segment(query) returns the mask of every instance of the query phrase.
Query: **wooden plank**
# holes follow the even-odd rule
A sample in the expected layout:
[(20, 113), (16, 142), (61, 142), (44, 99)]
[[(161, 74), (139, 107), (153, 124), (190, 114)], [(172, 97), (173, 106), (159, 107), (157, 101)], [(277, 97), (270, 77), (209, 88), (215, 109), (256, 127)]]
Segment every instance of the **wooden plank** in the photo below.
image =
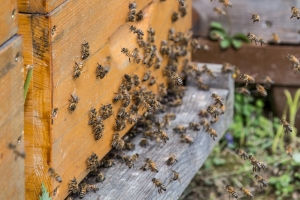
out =
[(44, 14), (49, 13), (55, 9), (57, 7), (67, 1), (68, 0), (46, 0), (48, 1), (42, 0), (18, 0), (18, 4), (19, 12), (26, 13), (33, 13)]
[[(24, 152), (24, 144), (23, 133), (24, 123), (23, 121), (24, 117), (23, 104), (24, 106), (23, 93), (23, 62), (21, 44), (22, 46), (22, 37), (18, 36), (14, 36), (0, 47), (0, 114), (0, 170), (2, 173), (1, 178), (5, 181), (0, 181), (0, 188), (4, 189), (0, 194), (0, 199), (22, 199), (25, 193), (24, 174), (24, 160), (19, 157), (16, 160), (16, 155), (13, 150), (8, 148), (8, 144), (11, 143), (17, 146), (16, 150), (22, 153)], [(22, 138), (19, 144), (16, 144), (20, 135)]]
[[(213, 148), (231, 123), (233, 115), (233, 95), (234, 91), (233, 80), (227, 75), (217, 73), (218, 79), (217, 81), (209, 79), (206, 80), (211, 87), (212, 83), (218, 87), (227, 88), (225, 89), (211, 88), (211, 91), (199, 91), (194, 85), (189, 83), (183, 99), (183, 105), (179, 107), (167, 108), (167, 112), (172, 112), (177, 115), (175, 120), (171, 124), (166, 131), (171, 139), (165, 144), (161, 143), (159, 144), (154, 141), (150, 142), (150, 146), (144, 149), (138, 145), (143, 135), (136, 136), (131, 142), (137, 146), (133, 153), (121, 152), (121, 154), (132, 155), (136, 153), (140, 155), (139, 159), (135, 162), (135, 168), (129, 169), (124, 163), (118, 162), (112, 168), (102, 169), (105, 173), (106, 179), (103, 183), (95, 183), (95, 177), (89, 177), (87, 180), (88, 183), (95, 184), (101, 189), (95, 193), (91, 192), (86, 195), (85, 199), (149, 199), (178, 199), (195, 174), (204, 162)], [(198, 111), (207, 107), (211, 102), (211, 92), (219, 94), (224, 99), (227, 106), (227, 111), (213, 127), (219, 134), (215, 142), (203, 129), (197, 132), (188, 129), (187, 134), (191, 135), (194, 139), (194, 143), (192, 145), (181, 143), (179, 134), (173, 132), (173, 128), (178, 125), (183, 125), (188, 126), (189, 122), (195, 121), (199, 121)], [(154, 173), (149, 171), (145, 172), (138, 169), (144, 164), (145, 158), (150, 157), (158, 165), (159, 173)], [(168, 190), (159, 195), (151, 180), (154, 177), (160, 179)], [(170, 154), (175, 154), (178, 162), (171, 167), (165, 164)], [(180, 173), (181, 182), (169, 182), (173, 174), (171, 170), (174, 170)], [(208, 67), (212, 69), (217, 67), (219, 72), (221, 65), (209, 65)], [(165, 114), (159, 114), (157, 118), (162, 118)], [(222, 80), (226, 80), (226, 85)]]
[(18, 20), (17, 17), (18, 17), (17, 12), (18, 14), (17, 6), (17, 2), (14, 0), (0, 0), (0, 42), (0, 46), (17, 33), (18, 26), (17, 25)]
[[(195, 11), (195, 19), (199, 19), (193, 21), (194, 33), (199, 36), (208, 36), (210, 22), (215, 21), (220, 22), (226, 29), (233, 34), (238, 33), (245, 33), (250, 32), (259, 36), (268, 41), (271, 41), (273, 32), (277, 33), (281, 39), (282, 43), (286, 43), (299, 44), (300, 40), (299, 32), (299, 22), (296, 18), (290, 19), (291, 15), (291, 5), (300, 8), (300, 2), (295, 0), (289, 2), (280, 0), (267, 0), (263, 1), (257, 0), (247, 1), (231, 0), (233, 6), (226, 9), (217, 1), (197, 0), (193, 0), (193, 7)], [(213, 11), (213, 7), (220, 7), (228, 13), (228, 18), (225, 16), (220, 16)], [(256, 13), (260, 15), (261, 21), (254, 24), (249, 13)], [(270, 27), (266, 26), (266, 21), (270, 21), (273, 25)]]

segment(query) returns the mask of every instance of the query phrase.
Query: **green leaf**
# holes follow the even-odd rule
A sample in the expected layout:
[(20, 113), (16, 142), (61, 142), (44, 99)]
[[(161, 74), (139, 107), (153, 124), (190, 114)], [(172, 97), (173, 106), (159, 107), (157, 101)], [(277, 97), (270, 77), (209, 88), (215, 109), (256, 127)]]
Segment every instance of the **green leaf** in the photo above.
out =
[(46, 187), (45, 186), (43, 182), (42, 184), (42, 189), (41, 187), (42, 191), (42, 196), (39, 196), (39, 199), (42, 200), (51, 200), (53, 199), (49, 196), (49, 192), (48, 192)]
[(242, 33), (238, 33), (234, 35), (233, 34), (232, 38), (235, 39), (243, 41), (243, 42), (250, 43), (249, 39), (245, 36), (246, 35)]
[(231, 42), (233, 46), (235, 49), (239, 49), (242, 45), (242, 41), (241, 40), (233, 39), (232, 38)]
[(223, 26), (221, 26), (223, 25), (217, 22), (211, 22), (210, 27), (211, 29), (215, 29), (221, 31), (221, 32), (226, 33), (226, 32)]
[(218, 40), (220, 39), (215, 36), (216, 35), (217, 35), (221, 37), (222, 37), (222, 39), (226, 38), (227, 37), (226, 33), (222, 32), (218, 30), (211, 30), (209, 35), (211, 40)]
[(220, 165), (224, 165), (226, 162), (226, 160), (221, 158), (214, 158), (213, 161), (214, 164), (218, 166)]
[(231, 39), (225, 39), (221, 41), (220, 44), (221, 49), (225, 49), (229, 47), (230, 47), (230, 43), (231, 45), (230, 40)]

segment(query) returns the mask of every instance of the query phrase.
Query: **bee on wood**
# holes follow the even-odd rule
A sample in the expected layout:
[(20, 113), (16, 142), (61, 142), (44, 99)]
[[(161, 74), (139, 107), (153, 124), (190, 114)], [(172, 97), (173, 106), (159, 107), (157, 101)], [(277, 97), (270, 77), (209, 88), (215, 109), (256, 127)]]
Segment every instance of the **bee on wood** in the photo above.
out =
[(213, 105), (211, 105), (207, 107), (207, 112), (213, 116), (215, 118), (220, 115), (219, 109), (215, 106)]
[(98, 78), (103, 79), (110, 70), (110, 67), (104, 67), (98, 63), (97, 63), (98, 65), (96, 69), (96, 78)]
[(219, 2), (223, 4), (225, 7), (230, 6), (228, 7), (232, 7), (232, 5), (230, 1), (228, 0), (219, 0)]
[(85, 194), (86, 196), (87, 190), (87, 184), (85, 181), (81, 183), (80, 186), (80, 190), (79, 197), (80, 199), (84, 198)]
[(172, 21), (173, 23), (177, 21), (179, 18), (179, 13), (177, 12), (173, 12), (172, 17)]
[(218, 7), (214, 7), (213, 10), (215, 12), (220, 15), (224, 15), (224, 16), (228, 14), (222, 9)]
[(142, 164), (142, 168), (141, 166), (140, 170), (146, 171), (150, 169), (149, 163), (146, 162), (146, 164), (145, 162), (143, 166)]
[(139, 154), (135, 154), (125, 160), (126, 164), (130, 169), (134, 167), (134, 162), (139, 158)]
[(267, 41), (262, 38), (260, 38), (259, 36), (258, 41), (261, 45), (262, 47), (263, 44), (267, 44)]
[(100, 182), (103, 183), (106, 178), (105, 177), (104, 173), (102, 171), (98, 173), (96, 177), (96, 182)]
[(160, 69), (161, 65), (161, 61), (163, 61), (161, 59), (157, 57), (154, 64), (154, 68), (156, 69)]
[(263, 86), (259, 84), (257, 84), (256, 87), (257, 91), (259, 92), (261, 96), (266, 97), (267, 96), (267, 92)]
[(114, 133), (112, 143), (112, 147), (113, 147), (118, 150), (120, 150), (124, 149), (125, 143), (125, 141), (121, 138), (120, 137), (119, 133)]
[(188, 135), (184, 134), (182, 134), (181, 137), (181, 142), (183, 142), (191, 144), (194, 142), (193, 138)]
[(239, 87), (241, 88), (237, 88), (236, 91), (237, 93), (242, 94), (246, 96), (250, 96), (251, 94), (251, 92), (245, 87)]
[(138, 76), (134, 74), (132, 77), (134, 86), (136, 87), (140, 84), (140, 80)]
[(88, 58), (90, 54), (89, 47), (89, 43), (85, 41), (84, 42), (82, 45), (82, 57), (81, 55), (82, 60), (84, 60)]
[(87, 191), (91, 191), (95, 192), (99, 190), (99, 187), (93, 184), (87, 184)]
[(150, 158), (146, 158), (146, 163), (148, 163), (149, 167), (152, 172), (158, 172), (157, 166), (155, 162), (153, 162)]
[(71, 192), (73, 194), (78, 194), (79, 193), (79, 189), (76, 178), (74, 177), (75, 178), (71, 180), (68, 185), (69, 187), (69, 192)]
[(179, 180), (177, 181), (181, 182), (179, 175), (179, 172), (175, 172), (177, 171), (172, 170), (173, 174), (173, 178), (172, 176), (171, 181), (173, 180), (174, 181)]
[(254, 83), (255, 81), (255, 80), (252, 76), (245, 74), (241, 74), (240, 77), (240, 79), (244, 81), (246, 84), (246, 88), (248, 85), (248, 83)]
[(69, 100), (70, 104), (68, 108), (71, 113), (74, 112), (77, 106), (78, 101), (79, 99), (77, 95), (75, 94), (71, 94), (71, 99)]
[(52, 117), (54, 120), (57, 116), (58, 112), (58, 108), (54, 108), (52, 111)]
[(215, 100), (215, 105), (219, 104), (220, 106), (224, 105), (221, 97), (214, 93), (210, 96)]
[(100, 111), (101, 116), (103, 120), (104, 120), (110, 117), (111, 115), (112, 117), (112, 106), (109, 102), (109, 104), (103, 105), (101, 106)]
[(115, 103), (119, 101), (124, 99), (124, 97), (121, 93), (117, 93), (114, 97), (113, 99), (113, 103)]
[(200, 124), (199, 124), (195, 122), (190, 122), (189, 124), (189, 128), (195, 131), (199, 131), (201, 128), (200, 129)]
[(283, 126), (284, 129), (284, 133), (287, 134), (290, 132), (294, 131), (293, 130), (291, 126), (285, 119), (281, 119), (280, 122)]
[(55, 178), (56, 180), (57, 181), (61, 183), (62, 181), (62, 179), (58, 173), (57, 174), (53, 168), (49, 168), (48, 172), (50, 173), (50, 176)]
[(199, 116), (203, 118), (206, 117), (206, 118), (209, 117), (209, 114), (207, 110), (200, 110), (198, 114)]
[(165, 144), (168, 139), (169, 141), (169, 136), (168, 135), (165, 131), (161, 130), (158, 130), (153, 133), (155, 134), (161, 139), (164, 141)]
[(187, 13), (187, 7), (185, 6), (179, 6), (178, 12), (179, 12), (181, 17), (185, 17)]
[(138, 107), (134, 104), (133, 103), (130, 107), (130, 113), (133, 114), (137, 114), (138, 112)]
[(121, 52), (124, 54), (129, 58), (129, 63), (130, 61), (131, 53), (130, 52), (127, 48), (123, 48), (122, 47)]
[(213, 78), (217, 78), (216, 77), (210, 69), (209, 70), (205, 64), (203, 67), (202, 65), (202, 68), (203, 72), (204, 72), (208, 75)]
[(235, 198), (239, 198), (238, 197), (237, 191), (236, 193), (234, 189), (232, 186), (228, 185), (227, 184), (225, 188), (226, 190), (229, 194), (229, 200), (231, 196)]
[(152, 76), (150, 79), (149, 84), (149, 86), (151, 86), (155, 84), (156, 82), (156, 78)]
[(275, 33), (272, 33), (272, 41), (276, 44), (280, 44), (281, 41), (279, 36)]
[(123, 107), (120, 107), (119, 111), (117, 115), (117, 118), (124, 119), (128, 116), (128, 114), (125, 109), (127, 108)]
[(142, 81), (144, 82), (148, 80), (149, 80), (149, 79), (151, 75), (151, 71), (147, 70), (149, 71), (146, 71), (143, 77)]
[(248, 157), (249, 160), (253, 166), (253, 172), (255, 172), (260, 171), (261, 167), (261, 164), (260, 163), (254, 156), (250, 155)]
[(183, 81), (182, 80), (177, 73), (170, 70), (166, 70), (169, 72), (169, 76), (172, 80), (173, 82), (174, 80), (175, 86), (178, 86), (183, 85)]
[(130, 31), (135, 33), (135, 32), (137, 28), (135, 26), (131, 25), (129, 28)]
[(217, 130), (215, 130), (210, 127), (208, 128), (204, 131), (210, 134), (210, 135), (213, 139), (215, 142), (215, 137), (218, 137), (218, 135), (216, 131)]
[(242, 158), (243, 160), (247, 160), (248, 158), (248, 154), (244, 151), (240, 149), (238, 149), (235, 151), (235, 155), (236, 154)]
[(166, 162), (166, 164), (170, 166), (171, 165), (173, 165), (179, 161), (177, 160), (175, 155), (173, 154), (174, 155), (170, 155), (170, 156)]
[(92, 153), (92, 155), (87, 158), (86, 162), (87, 166), (87, 170), (93, 171), (97, 171), (98, 164), (99, 164), (98, 160), (98, 156), (94, 153)]
[(247, 33), (246, 36), (250, 41), (252, 43), (253, 40), (257, 46), (257, 42), (259, 42), (259, 38), (255, 35), (251, 33)]
[(125, 149), (130, 150), (134, 150), (135, 148), (135, 144), (128, 142), (126, 142), (125, 145)]
[(154, 183), (155, 187), (159, 188), (158, 189), (158, 193), (160, 194), (164, 191), (166, 191), (166, 187), (163, 185), (159, 179), (153, 178), (152, 181)]
[(130, 57), (131, 56), (137, 64), (139, 64), (141, 60), (141, 57), (140, 59), (138, 48), (134, 48), (133, 52), (132, 50)]
[(114, 164), (115, 166), (115, 162), (113, 160), (109, 159), (107, 161), (106, 159), (103, 163), (103, 165), (105, 168), (109, 168), (113, 166)]
[(288, 56), (286, 56), (289, 61), (292, 62), (293, 67), (298, 67), (300, 64), (299, 60), (293, 55), (289, 54), (286, 55)]
[(128, 21), (133, 22), (135, 21), (136, 9), (137, 5), (136, 2), (133, 2), (129, 4), (129, 11), (130, 9), (128, 16)]
[(143, 19), (144, 15), (142, 10), (140, 11), (136, 14), (136, 21), (141, 21)]
[(267, 181), (261, 176), (256, 174), (255, 176), (254, 176), (257, 181), (260, 185), (260, 188), (265, 187), (269, 186), (268, 185)]
[(185, 0), (178, 0), (178, 1), (181, 6), (185, 6)]
[(149, 146), (149, 143), (147, 139), (146, 138), (142, 138), (139, 144), (140, 146), (145, 147)]
[(259, 22), (260, 20), (260, 16), (257, 14), (250, 14), (252, 15), (251, 18), (253, 20), (253, 24), (255, 22)]
[[(223, 105), (221, 105), (219, 110), (221, 115), (225, 113), (226, 109), (226, 107), (224, 103)], [(216, 118), (215, 117), (215, 119), (216, 119)]]
[(198, 89), (202, 90), (207, 91), (210, 89), (210, 86), (206, 84), (203, 83), (201, 78), (199, 78), (198, 77), (197, 82)]
[(181, 106), (182, 104), (182, 100), (181, 99), (177, 99), (169, 103), (170, 106)]
[(249, 190), (244, 187), (241, 187), (240, 190), (248, 197), (246, 198), (252, 199), (253, 195), (252, 194)]
[(163, 55), (167, 55), (169, 50), (169, 47), (167, 45), (167, 41), (163, 40), (161, 42), (160, 53)]
[(186, 127), (181, 125), (177, 125), (177, 126), (173, 128), (174, 131), (178, 133), (186, 133), (186, 129), (188, 129)]
[[(170, 28), (172, 29), (169, 29), (168, 36), (168, 40), (173, 41), (174, 41), (175, 37), (175, 32), (174, 28)], [(168, 50), (170, 50), (169, 47)]]
[(84, 64), (80, 62), (80, 63), (75, 62), (74, 71), (73, 78), (76, 80), (80, 76), (84, 65), (82, 65)]
[(196, 50), (200, 50), (201, 49), (201, 45), (200, 45), (198, 40), (196, 39), (191, 39), (191, 46), (193, 50), (194, 53)]
[(289, 18), (292, 19), (294, 17), (298, 19), (300, 19), (300, 13), (298, 9), (296, 7), (292, 6), (291, 7), (292, 16)]
[(223, 62), (222, 71), (224, 73), (233, 73), (235, 70), (235, 66), (232, 65), (232, 64), (225, 62), (224, 64)]

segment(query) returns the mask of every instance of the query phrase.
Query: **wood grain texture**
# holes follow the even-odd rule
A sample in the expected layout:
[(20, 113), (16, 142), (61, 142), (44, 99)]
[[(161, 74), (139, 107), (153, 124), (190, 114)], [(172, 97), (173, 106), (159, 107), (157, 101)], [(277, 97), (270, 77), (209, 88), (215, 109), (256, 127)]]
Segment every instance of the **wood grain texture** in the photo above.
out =
[[(86, 195), (84, 199), (92, 200), (97, 199), (111, 200), (124, 199), (178, 199), (195, 174), (207, 158), (210, 152), (227, 129), (232, 120), (233, 114), (233, 80), (227, 75), (217, 73), (218, 79), (217, 81), (209, 79), (204, 80), (212, 87), (212, 83), (216, 86), (224, 89), (213, 88), (209, 91), (199, 91), (190, 80), (183, 100), (183, 105), (179, 107), (168, 108), (166, 113), (171, 112), (177, 114), (176, 118), (171, 124), (166, 131), (170, 137), (166, 144), (161, 143), (151, 142), (149, 147), (145, 148), (140, 147), (138, 143), (143, 136), (139, 135), (131, 141), (136, 145), (136, 149), (131, 152), (121, 152), (121, 154), (132, 155), (137, 152), (140, 156), (133, 169), (129, 169), (124, 163), (119, 162), (111, 168), (103, 170), (107, 179), (102, 183), (96, 184), (101, 189), (95, 193), (91, 192)], [(205, 108), (212, 103), (211, 94), (213, 91), (225, 99), (227, 110), (217, 123), (212, 126), (219, 134), (215, 142), (203, 129), (198, 132), (188, 129), (187, 134), (191, 135), (194, 139), (194, 143), (190, 145), (185, 143), (180, 143), (180, 135), (172, 130), (175, 126), (180, 125), (188, 126), (188, 123), (194, 121), (199, 122), (198, 110)], [(146, 172), (139, 170), (147, 157), (151, 158), (158, 165), (159, 173), (147, 171)], [(160, 179), (168, 190), (159, 195), (151, 180), (154, 177)], [(178, 162), (172, 166), (167, 166), (165, 162), (171, 154), (175, 154)], [(181, 182), (175, 181), (169, 182), (173, 175), (171, 169), (180, 173)], [(209, 65), (208, 67), (213, 69), (219, 68), (215, 72), (220, 70), (220, 65)], [(95, 184), (94, 180), (91, 176), (86, 182)], [(163, 117), (164, 114), (160, 114), (159, 117)], [(225, 84), (222, 80), (226, 80)]]
[(49, 13), (54, 10), (54, 9), (68, 0), (17, 0), (18, 4), (19, 12), (26, 13), (44, 14)]
[(18, 23), (17, 15), (18, 11), (17, 8), (17, 4), (16, 0), (0, 0), (0, 42), (0, 46), (17, 33), (18, 26), (17, 21)]
[[(11, 142), (12, 144), (17, 145), (16, 150), (23, 153), (24, 151), (24, 142), (23, 133), (24, 123), (23, 121), (24, 117), (23, 104), (24, 106), (23, 93), (23, 69), (22, 46), (22, 36), (14, 36), (0, 47), (0, 122), (0, 169), (1, 175), (0, 188), (4, 191), (0, 193), (0, 199), (23, 199), (25, 192), (24, 167), (24, 161), (21, 157), (16, 158), (16, 154), (12, 150), (8, 148), (8, 144)], [(21, 143), (17, 144), (18, 137), (22, 136)]]
[[(277, 0), (267, 0), (263, 1), (259, 0), (244, 1), (236, 0), (231, 0), (233, 7), (225, 8), (216, 0), (212, 2), (207, 0), (193, 0), (193, 7), (199, 17), (193, 22), (194, 34), (200, 36), (208, 36), (210, 21), (216, 21), (222, 23), (223, 26), (233, 34), (238, 33), (245, 33), (250, 32), (263, 38), (269, 42), (272, 38), (272, 33), (277, 33), (281, 39), (282, 43), (300, 44), (300, 36), (298, 32), (300, 30), (299, 21), (295, 18), (290, 19), (291, 15), (291, 5), (300, 9), (300, 2), (296, 0), (287, 1)], [(230, 21), (224, 16), (220, 16), (213, 11), (213, 7), (220, 7), (225, 10), (228, 14)], [(261, 21), (254, 24), (249, 13), (255, 13), (260, 15)], [(270, 27), (266, 26), (266, 21), (270, 21), (273, 25)]]

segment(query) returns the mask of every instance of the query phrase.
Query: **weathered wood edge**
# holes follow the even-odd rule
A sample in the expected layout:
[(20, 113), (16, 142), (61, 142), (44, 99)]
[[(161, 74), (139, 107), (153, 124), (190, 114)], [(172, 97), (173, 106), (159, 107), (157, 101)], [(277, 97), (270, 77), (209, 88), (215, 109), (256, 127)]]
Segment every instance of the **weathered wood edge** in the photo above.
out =
[[(106, 176), (106, 179), (103, 184), (96, 184), (101, 189), (95, 193), (89, 192), (84, 199), (92, 200), (97, 199), (163, 199), (178, 199), (182, 193), (204, 162), (213, 148), (218, 142), (232, 121), (233, 113), (233, 81), (230, 76), (217, 73), (218, 77), (225, 77), (228, 81), (226, 87), (229, 89), (223, 89), (213, 88), (209, 91), (198, 91), (197, 88), (189, 84), (185, 95), (183, 99), (183, 105), (175, 108), (168, 108), (166, 113), (173, 112), (177, 114), (176, 120), (172, 121), (171, 125), (166, 131), (171, 139), (165, 144), (158, 144), (151, 140), (149, 148), (141, 148), (138, 144), (142, 136), (140, 135), (134, 138), (132, 142), (137, 145), (135, 151), (122, 153), (127, 155), (131, 155), (135, 153), (139, 153), (140, 157), (135, 164), (135, 169), (130, 169), (124, 164), (117, 162), (117, 164), (111, 168), (103, 170)], [(226, 102), (227, 110), (217, 123), (212, 126), (219, 134), (218, 138), (214, 142), (209, 135), (202, 130), (198, 132), (188, 130), (187, 133), (195, 139), (192, 145), (181, 143), (179, 134), (173, 133), (173, 128), (177, 125), (183, 125), (187, 126), (189, 122), (194, 121), (199, 122), (200, 118), (196, 114), (201, 109), (205, 109), (207, 105), (212, 103), (211, 95), (212, 91), (218, 93)], [(159, 169), (159, 173), (141, 171), (139, 169), (147, 157), (155, 161)], [(154, 177), (160, 179), (167, 189), (163, 194), (159, 195), (151, 180)], [(170, 154), (175, 154), (179, 162), (171, 167), (166, 165), (165, 162)], [(171, 169), (180, 172), (181, 182), (169, 182), (173, 175)], [(209, 65), (207, 66), (216, 72), (220, 71), (220, 65)], [(219, 86), (224, 85), (222, 82), (209, 79), (209, 84), (215, 82), (219, 82)], [(88, 178), (87, 183), (94, 183), (94, 178)], [(163, 117), (162, 113), (159, 117)]]

